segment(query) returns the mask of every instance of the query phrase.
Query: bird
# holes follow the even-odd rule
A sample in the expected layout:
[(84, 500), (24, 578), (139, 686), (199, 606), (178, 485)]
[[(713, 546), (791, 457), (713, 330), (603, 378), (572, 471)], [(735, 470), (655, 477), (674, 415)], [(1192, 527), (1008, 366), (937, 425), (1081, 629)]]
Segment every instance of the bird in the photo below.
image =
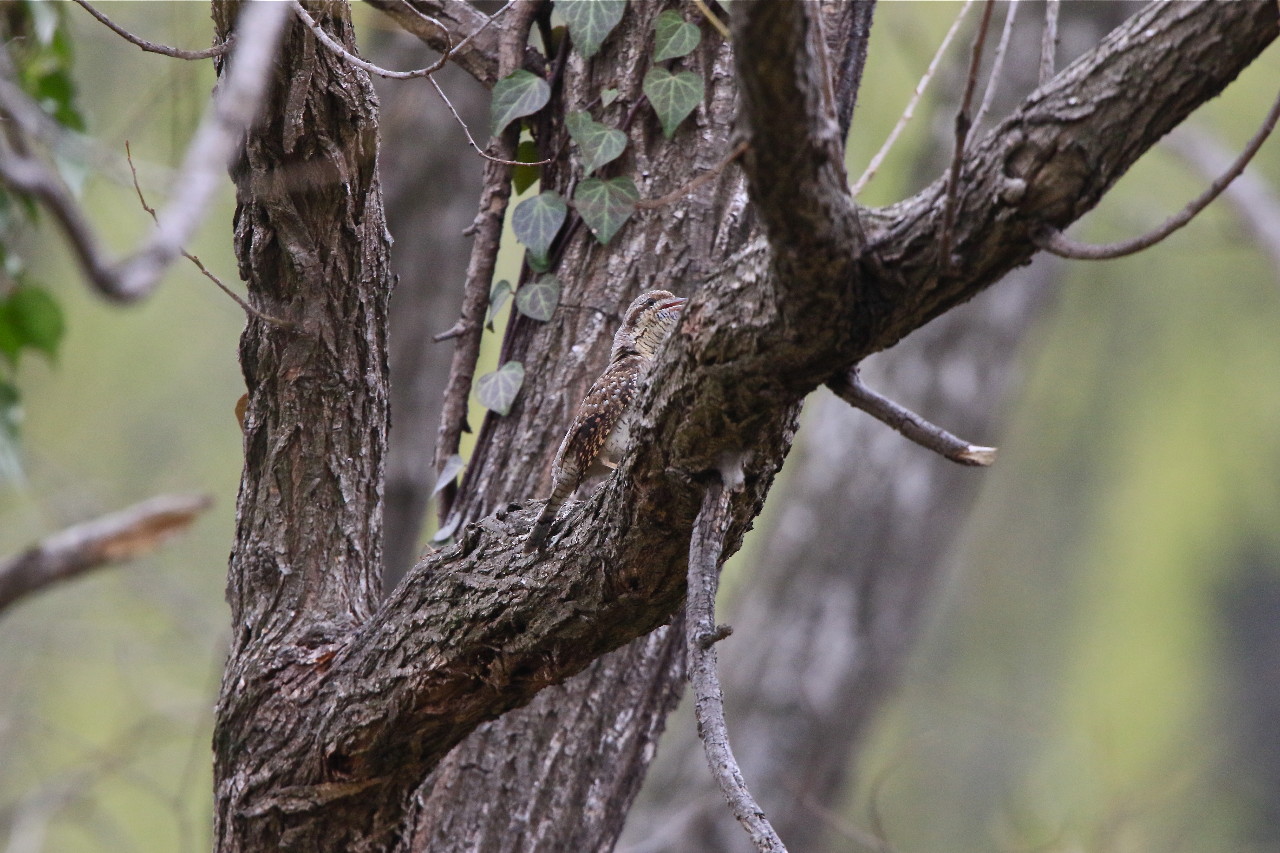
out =
[(559, 447), (552, 466), (552, 492), (525, 542), (525, 553), (538, 551), (544, 544), (561, 506), (587, 477), (603, 474), (616, 467), (627, 447), (634, 418), (633, 404), (645, 382), (660, 346), (675, 326), (687, 300), (665, 290), (651, 290), (641, 294), (631, 303), (614, 338), (608, 366), (587, 391)]

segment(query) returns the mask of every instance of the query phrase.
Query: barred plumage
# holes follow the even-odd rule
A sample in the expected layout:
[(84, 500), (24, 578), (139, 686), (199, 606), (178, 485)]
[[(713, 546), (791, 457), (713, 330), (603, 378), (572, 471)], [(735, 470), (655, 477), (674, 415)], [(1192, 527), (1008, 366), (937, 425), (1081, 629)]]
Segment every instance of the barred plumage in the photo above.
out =
[(525, 543), (525, 551), (530, 552), (540, 548), (545, 541), (559, 509), (585, 478), (615, 467), (629, 443), (634, 402), (661, 343), (674, 327), (686, 300), (662, 289), (645, 292), (630, 305), (615, 336), (609, 365), (587, 392), (558, 450), (553, 465), (552, 492)]

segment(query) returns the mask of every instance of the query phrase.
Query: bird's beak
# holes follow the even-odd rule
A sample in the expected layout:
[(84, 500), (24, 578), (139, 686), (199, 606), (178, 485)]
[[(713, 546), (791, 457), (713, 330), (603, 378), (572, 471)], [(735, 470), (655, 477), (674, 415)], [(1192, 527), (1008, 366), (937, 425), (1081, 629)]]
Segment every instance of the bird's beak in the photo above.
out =
[(682, 309), (688, 300), (684, 297), (675, 297), (658, 303), (659, 310), (666, 311), (673, 310), (678, 311)]

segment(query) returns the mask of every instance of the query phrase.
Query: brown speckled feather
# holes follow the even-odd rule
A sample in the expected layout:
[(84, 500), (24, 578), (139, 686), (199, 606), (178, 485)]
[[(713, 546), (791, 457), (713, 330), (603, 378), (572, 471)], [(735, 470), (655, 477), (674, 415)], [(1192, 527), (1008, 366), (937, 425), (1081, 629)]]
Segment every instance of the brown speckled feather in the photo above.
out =
[(632, 407), (659, 346), (674, 326), (685, 300), (665, 291), (648, 291), (631, 304), (615, 337), (610, 364), (587, 392), (559, 448), (553, 464), (552, 492), (525, 543), (525, 551), (534, 551), (544, 543), (559, 509), (585, 478), (616, 466), (629, 443), (633, 413)]

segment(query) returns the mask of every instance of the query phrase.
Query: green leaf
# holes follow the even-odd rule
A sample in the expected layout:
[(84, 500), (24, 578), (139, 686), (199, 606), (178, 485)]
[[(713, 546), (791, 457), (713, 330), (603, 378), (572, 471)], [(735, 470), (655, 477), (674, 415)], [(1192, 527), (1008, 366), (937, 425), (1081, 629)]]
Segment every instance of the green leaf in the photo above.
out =
[(22, 418), (21, 398), (15, 386), (0, 379), (0, 482), (16, 482), (22, 480), (22, 471), (19, 450), (20, 426)]
[(464, 463), (462, 457), (458, 454), (453, 454), (447, 458), (437, 478), (431, 494), (432, 497), (437, 494), (453, 481), (459, 472), (463, 467)]
[(535, 281), (527, 283), (520, 288), (516, 295), (516, 306), (520, 313), (532, 319), (545, 322), (550, 320), (558, 303), (561, 285), (557, 277), (553, 275), (544, 275)]
[(574, 44), (585, 58), (590, 58), (596, 54), (609, 34), (620, 21), (626, 9), (626, 0), (557, 0), (554, 7), (562, 16), (568, 25)]
[(602, 245), (607, 244), (634, 212), (636, 202), (639, 198), (639, 193), (631, 177), (622, 176), (608, 180), (589, 178), (579, 183), (574, 196), (574, 206)]
[(701, 32), (696, 25), (685, 21), (676, 10), (667, 10), (660, 14), (655, 23), (655, 42), (656, 48), (653, 61), (656, 62), (683, 57), (693, 50), (701, 41)]
[(512, 294), (512, 288), (508, 280), (504, 279), (495, 283), (491, 290), (489, 298), (489, 307), (487, 319), (487, 328), (492, 332), (494, 319), (507, 299)]
[(498, 135), (515, 119), (537, 112), (548, 102), (551, 92), (547, 81), (528, 71), (520, 69), (498, 81), (494, 87), (491, 105), (491, 130), (494, 135)]
[(607, 107), (617, 100), (620, 91), (616, 88), (606, 88), (601, 91), (601, 102), (603, 107)]
[(531, 270), (540, 273), (547, 272), (550, 268), (550, 262), (549, 258), (535, 255), (531, 252), (526, 252), (525, 258), (525, 262)]
[(593, 120), (589, 113), (584, 111), (570, 113), (565, 120), (565, 125), (570, 135), (581, 151), (585, 175), (589, 175), (597, 169), (618, 158), (625, 149), (628, 141), (625, 133)]
[(519, 143), (515, 159), (523, 165), (515, 166), (512, 170), (512, 180), (514, 189), (517, 194), (521, 194), (535, 183), (540, 177), (540, 166), (528, 165), (523, 164), (535, 163), (540, 160), (537, 144), (531, 140), (524, 140)]
[(7, 302), (0, 302), (0, 354), (11, 366), (17, 366), (24, 341), (23, 335), (11, 317), (8, 309)]
[(654, 67), (646, 75), (643, 82), (643, 91), (656, 111), (663, 127), (664, 135), (671, 140), (679, 125), (696, 107), (703, 97), (704, 87), (702, 79), (692, 72), (682, 71), (674, 74), (663, 68)]
[(567, 214), (567, 206), (563, 198), (557, 193), (548, 191), (521, 202), (516, 208), (512, 217), (512, 225), (516, 238), (528, 248), (530, 253), (543, 262), (547, 259), (550, 246), (563, 224)]
[(20, 345), (35, 348), (52, 358), (56, 356), (58, 346), (64, 334), (65, 326), (61, 307), (46, 289), (24, 284), (13, 291), (0, 309), (7, 323), (18, 336)]
[(524, 367), (520, 361), (508, 361), (497, 370), (480, 377), (477, 382), (476, 391), (477, 398), (484, 407), (502, 416), (508, 414), (524, 380)]

